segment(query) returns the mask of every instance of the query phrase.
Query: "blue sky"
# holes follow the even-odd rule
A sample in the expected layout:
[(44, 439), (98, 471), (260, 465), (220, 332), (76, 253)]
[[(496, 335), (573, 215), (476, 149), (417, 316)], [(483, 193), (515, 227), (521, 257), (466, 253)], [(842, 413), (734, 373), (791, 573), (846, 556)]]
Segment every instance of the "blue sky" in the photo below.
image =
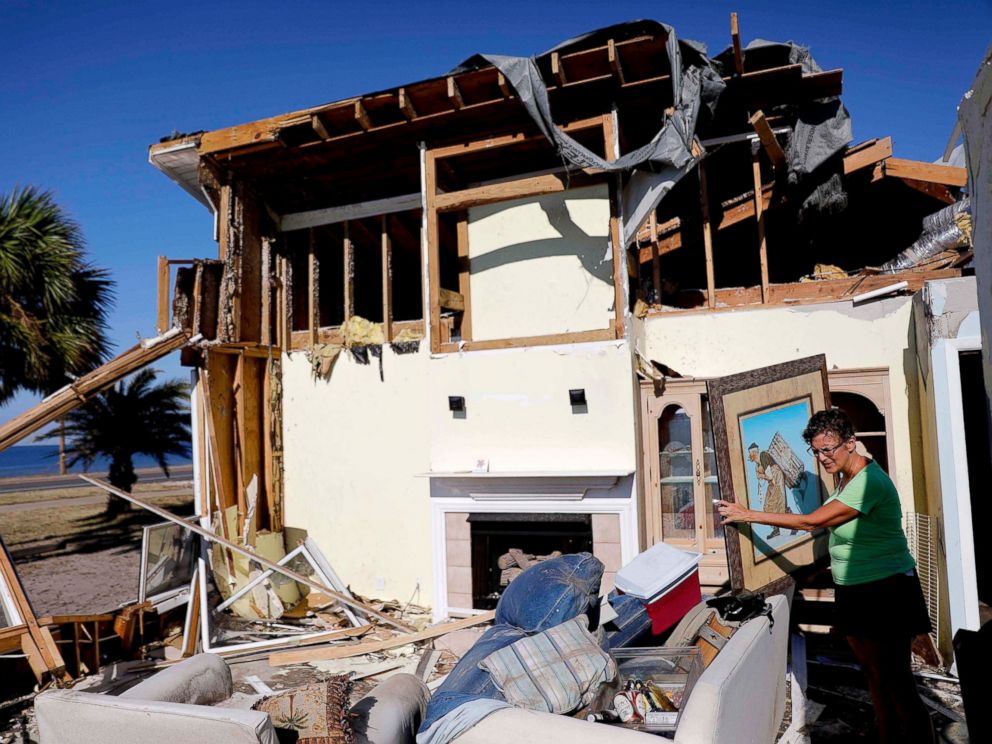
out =
[[(844, 103), (852, 113), (856, 140), (891, 134), (898, 156), (932, 161), (942, 153), (955, 121), (955, 107), (971, 82), (992, 36), (992, 7), (988, 2), (924, 3), (814, 3), (504, 2), (232, 2), (193, 4), (181, 2), (36, 2), (0, 0), (0, 194), (29, 183), (48, 189), (83, 228), (93, 262), (110, 269), (118, 284), (110, 334), (120, 349), (154, 332), (155, 256), (215, 256), (209, 212), (147, 163), (147, 146), (172, 132), (219, 128), (442, 74), (475, 52), (531, 55), (579, 33), (625, 20), (650, 17), (673, 25), (680, 36), (705, 41), (713, 54), (729, 44), (729, 12), (738, 10), (744, 42), (756, 37), (805, 43), (823, 68), (844, 67)], [(24, 394), (0, 409), (0, 420), (18, 414), (34, 401)], [(184, 374), (176, 358), (158, 363), (170, 375)]]

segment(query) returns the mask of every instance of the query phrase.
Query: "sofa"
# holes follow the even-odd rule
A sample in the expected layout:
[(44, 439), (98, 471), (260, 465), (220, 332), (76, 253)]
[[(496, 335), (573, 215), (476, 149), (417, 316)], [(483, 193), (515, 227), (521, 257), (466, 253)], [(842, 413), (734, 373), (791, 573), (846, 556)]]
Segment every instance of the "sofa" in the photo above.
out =
[[(118, 743), (163, 744), (189, 743), (218, 744), (278, 744), (276, 731), (267, 713), (226, 705), (234, 692), (231, 672), (225, 661), (217, 655), (204, 653), (192, 657), (162, 671), (117, 696), (70, 690), (49, 690), (36, 697), (35, 708), (41, 744), (114, 744)], [(383, 682), (351, 707), (352, 726), (357, 744), (391, 744), (395, 742), (412, 741), (425, 711), (429, 693), (420, 678), (407, 674), (397, 674)]]

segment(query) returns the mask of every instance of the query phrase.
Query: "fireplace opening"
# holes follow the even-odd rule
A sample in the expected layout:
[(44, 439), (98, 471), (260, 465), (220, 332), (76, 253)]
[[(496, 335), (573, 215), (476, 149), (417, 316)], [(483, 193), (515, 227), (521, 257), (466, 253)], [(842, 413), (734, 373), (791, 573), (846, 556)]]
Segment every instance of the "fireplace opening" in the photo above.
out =
[[(473, 609), (494, 609), (506, 585), (500, 582), (508, 568), (500, 566), (500, 559), (516, 550), (527, 556), (548, 556), (557, 551), (561, 553), (593, 552), (592, 518), (587, 514), (571, 514), (549, 513), (540, 514), (487, 513), (469, 515), (471, 549)], [(511, 568), (509, 577), (515, 577)], [(510, 563), (504, 558), (504, 564)]]

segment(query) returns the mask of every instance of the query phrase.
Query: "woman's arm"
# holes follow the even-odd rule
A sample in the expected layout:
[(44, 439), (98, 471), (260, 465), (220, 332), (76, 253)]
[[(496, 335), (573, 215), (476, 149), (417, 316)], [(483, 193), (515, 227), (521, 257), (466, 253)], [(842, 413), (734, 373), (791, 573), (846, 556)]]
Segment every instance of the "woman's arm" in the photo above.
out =
[(829, 502), (809, 514), (767, 512), (746, 509), (738, 504), (720, 500), (717, 508), (724, 518), (722, 525), (739, 522), (756, 523), (765, 525), (810, 531), (820, 528), (831, 527), (846, 523), (858, 516), (859, 512), (837, 500)]

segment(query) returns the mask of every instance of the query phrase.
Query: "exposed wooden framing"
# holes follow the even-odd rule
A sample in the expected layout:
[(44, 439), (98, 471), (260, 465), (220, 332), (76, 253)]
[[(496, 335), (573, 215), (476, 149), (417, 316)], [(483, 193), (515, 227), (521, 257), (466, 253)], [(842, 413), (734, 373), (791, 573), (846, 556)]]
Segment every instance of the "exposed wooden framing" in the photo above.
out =
[(201, 599), (199, 588), (199, 566), (195, 566), (193, 572), (190, 583), (189, 600), (190, 605), (187, 611), (189, 619), (189, 627), (182, 640), (181, 654), (183, 659), (195, 655), (200, 633), (201, 609), (200, 605)]
[(354, 292), (354, 258), (353, 243), (350, 237), (350, 222), (346, 221), (343, 225), (342, 251), (343, 255), (343, 267), (344, 321), (348, 322), (354, 314), (355, 301)]
[(316, 251), (316, 232), (312, 227), (309, 234), (308, 253), (307, 290), (308, 294), (308, 323), (310, 346), (316, 345), (317, 332), (320, 326), (319, 317), (319, 266)]
[(456, 227), (456, 232), (459, 278), (459, 292), (463, 299), (464, 306), (460, 326), (461, 338), (466, 341), (472, 339), (471, 286), (468, 225), (467, 213), (459, 217)]
[(393, 291), (392, 278), (392, 244), (388, 226), (389, 219), (387, 215), (381, 215), (381, 249), (382, 283), (383, 321), (383, 331), (385, 343), (391, 343), (393, 336), (392, 326), (393, 322), (393, 302), (392, 295)]
[[(615, 174), (610, 180), (609, 192), (610, 212), (609, 236), (613, 267), (614, 303), (614, 317), (612, 325), (615, 338), (622, 338), (624, 334), (624, 316), (627, 308), (625, 300), (627, 280), (626, 263), (626, 253), (623, 244), (620, 220), (621, 194), (619, 175)], [(601, 121), (606, 159), (611, 161), (618, 157), (619, 137), (616, 121), (612, 113), (603, 116)]]
[(514, 94), (512, 89), (509, 85), (503, 73), (498, 71), (497, 74), (497, 85), (503, 97), (507, 99), (512, 98)]
[(272, 334), (272, 298), (273, 294), (272, 267), (272, 239), (263, 236), (261, 243), (261, 296), (260, 343), (265, 346), (272, 345), (274, 341)]
[(238, 303), (238, 335), (231, 341), (259, 341), (261, 337), (261, 315), (263, 276), (262, 258), (263, 220), (265, 211), (264, 205), (256, 195), (241, 183), (235, 194), (241, 203), (241, 218), (242, 226), (240, 238), (239, 282)]
[(264, 490), (270, 531), (277, 532), (283, 530), (282, 517), (283, 510), (281, 500), (281, 470), (276, 468), (276, 460), (281, 458), (281, 451), (276, 453), (276, 447), (281, 445), (281, 433), (273, 428), (281, 425), (281, 401), (273, 399), (280, 387), (278, 383), (273, 386), (273, 378), (279, 371), (279, 360), (270, 357), (264, 361), (263, 372), (262, 413), (263, 440), (262, 444), (263, 454)]
[(464, 296), (457, 292), (443, 288), (439, 288), (439, 303), (441, 308), (460, 312), (465, 310), (466, 305)]
[(160, 335), (171, 327), (169, 287), (170, 281), (170, 269), (167, 257), (159, 255), (157, 259), (157, 313), (156, 332)]
[(948, 186), (943, 184), (902, 177), (898, 178), (909, 187), (928, 195), (947, 204), (951, 204), (957, 201), (950, 191)]
[(965, 168), (952, 166), (933, 164), (899, 158), (890, 157), (885, 162), (885, 173), (889, 176), (914, 179), (923, 181), (961, 188), (967, 186), (967, 172)]
[(844, 157), (844, 174), (848, 175), (865, 167), (873, 165), (892, 156), (892, 141), (890, 136), (879, 140), (875, 140), (850, 150)]
[(750, 117), (749, 122), (757, 134), (772, 164), (777, 178), (784, 175), (787, 165), (785, 153), (768, 123), (763, 112), (759, 110)]
[(730, 17), (730, 25), (734, 58), (734, 67), (737, 75), (742, 75), (744, 71), (743, 64), (743, 53), (741, 45), (738, 17), (737, 12), (731, 12)]
[(611, 37), (607, 43), (608, 60), (613, 74), (622, 86), (625, 82), (623, 69), (616, 43)]
[[(853, 291), (870, 291), (887, 286), (904, 279), (908, 286), (904, 291), (908, 293), (918, 291), (926, 281), (959, 277), (962, 273), (960, 269), (946, 268), (928, 271), (909, 271), (893, 274), (858, 276), (837, 279), (769, 285), (767, 305), (789, 306), (849, 300)], [(738, 310), (749, 307), (760, 307), (762, 303), (760, 286), (723, 288), (717, 290), (717, 312)], [(702, 312), (714, 312), (703, 303), (690, 307), (667, 307), (662, 311), (652, 310), (651, 313), (662, 313), (666, 315)]]
[(421, 208), (421, 198), (419, 192), (406, 195), (347, 205), (287, 214), (283, 215), (278, 229), (283, 232), (354, 220), (417, 209)]
[(423, 259), (427, 262), (427, 292), (428, 302), (424, 313), (430, 332), (430, 347), (432, 351), (438, 351), (441, 343), (440, 311), (439, 218), (437, 207), (437, 162), (433, 151), (427, 150), (424, 154), (424, 196), (424, 220), (426, 232), (426, 248)]
[[(534, 141), (545, 140), (544, 136), (518, 132), (463, 143), (435, 148), (431, 150), (436, 161), (474, 152), (480, 150), (489, 150)], [(601, 128), (603, 119), (602, 115), (574, 121), (560, 128), (562, 132), (570, 133), (593, 129)]]
[(229, 218), (232, 211), (232, 204), (234, 199), (233, 190), (230, 184), (220, 184), (219, 207), (217, 211), (218, 229), (218, 258), (223, 261), (226, 260), (229, 249), (230, 234), (225, 226), (230, 222)]
[(447, 95), (454, 108), (458, 110), (465, 108), (465, 103), (459, 86), (454, 76), (449, 76), (447, 79)]
[(363, 130), (367, 131), (373, 129), (373, 124), (369, 115), (362, 103), (361, 99), (355, 101), (354, 108), (354, 113), (355, 119)]
[(467, 618), (434, 626), (413, 634), (398, 636), (384, 640), (374, 640), (346, 646), (333, 646), (271, 653), (269, 660), (270, 666), (279, 666), (310, 661), (346, 658), (354, 656), (380, 652), (412, 643), (432, 639), (450, 632), (475, 626), (493, 620), (495, 616), (495, 611), (488, 611)]
[(551, 67), (552, 73), (559, 86), (564, 86), (568, 84), (568, 80), (561, 62), (561, 58), (558, 52), (551, 52)]
[[(206, 392), (200, 381), (203, 375), (197, 372), (196, 400), (197, 446), (197, 462), (205, 464), (208, 462), (208, 436), (207, 418), (209, 414), (206, 405)], [(197, 501), (196, 513), (202, 515), (210, 514), (210, 480), (208, 472), (199, 478), (199, 491), (196, 495)]]
[(255, 514), (255, 529), (267, 528), (267, 514), (263, 514), (265, 503), (264, 484), (265, 480), (262, 459), (264, 429), (262, 423), (262, 401), (264, 381), (262, 373), (264, 369), (264, 361), (241, 354), (237, 357), (240, 374), (240, 383), (235, 393), (237, 415), (238, 437), (240, 445), (240, 485), (238, 497), (239, 515), (239, 533), (243, 534), (244, 520), (248, 515), (245, 491), (253, 476), (258, 477), (260, 487), (257, 499)]
[(104, 482), (85, 475), (80, 475), (81, 479), (99, 488), (145, 509), (168, 521), (178, 524), (208, 540), (219, 544), (234, 552), (247, 557), (264, 567), (319, 591), (348, 606), (394, 627), (406, 633), (414, 634), (413, 628), (374, 608), (322, 584), (309, 576), (301, 574), (266, 558), (247, 547), (239, 545), (216, 534), (194, 522), (188, 521), (154, 505), (134, 495), (120, 490)]
[(291, 299), (288, 260), (286, 256), (281, 255), (277, 257), (279, 282), (277, 297), (278, 320), (277, 325), (277, 344), (283, 348), (289, 348), (292, 331), (291, 325), (290, 306)]
[[(651, 248), (652, 278), (656, 293), (658, 304), (661, 304), (662, 294), (662, 285), (660, 256), (658, 243), (656, 237), (652, 241)], [(656, 236), (656, 213), (653, 211), (650, 218), (651, 232), (652, 236)]]
[(714, 308), (716, 304), (715, 280), (713, 255), (712, 232), (710, 220), (709, 200), (706, 173), (706, 161), (702, 159), (699, 163), (700, 196), (705, 262), (707, 289), (707, 303), (710, 308)]
[(552, 334), (543, 336), (521, 337), (506, 339), (467, 341), (461, 344), (450, 343), (439, 346), (441, 351), (472, 351), (542, 346), (612, 340), (616, 339), (612, 321), (610, 328), (570, 333)]
[[(320, 329), (318, 336), (318, 343), (325, 344), (343, 345), (344, 339), (340, 327), (326, 327)], [(394, 337), (402, 331), (407, 330), (417, 333), (424, 333), (424, 320), (397, 321), (393, 320), (393, 333)], [(294, 331), (291, 336), (291, 345), (287, 351), (296, 351), (308, 348), (309, 340), (309, 331)]]
[(8, 421), (0, 427), (0, 451), (23, 439), (46, 425), (62, 418), (69, 412), (97, 393), (109, 387), (127, 375), (186, 345), (190, 337), (178, 329), (174, 329), (160, 337), (137, 344), (120, 355), (51, 395), (39, 404)]
[(762, 189), (759, 154), (757, 146), (752, 145), (752, 165), (754, 188), (754, 209), (757, 222), (761, 279), (762, 302), (768, 302), (768, 288), (769, 284), (768, 271), (766, 236), (763, 200), (761, 196)]
[(603, 178), (602, 172), (595, 169), (586, 169), (570, 174), (548, 174), (439, 194), (435, 198), (435, 207), (438, 212), (455, 211), (515, 199), (563, 192), (569, 189), (602, 182)]
[(398, 91), (398, 105), (401, 112), (407, 120), (412, 120), (418, 117), (417, 112), (410, 98), (406, 88), (401, 87)]
[(233, 360), (227, 355), (208, 350), (206, 362), (206, 377), (202, 379), (206, 396), (208, 432), (211, 448), (210, 457), (215, 464), (214, 471), (220, 510), (224, 510), (237, 503), (236, 485), (237, 479), (234, 457), (235, 446), (234, 439), (235, 426), (234, 375), (237, 359)]
[(236, 504), (236, 535), (242, 535), (244, 531), (246, 512), (246, 487), (248, 483), (244, 476), (246, 451), (247, 445), (244, 439), (245, 422), (244, 417), (243, 383), (244, 367), (244, 354), (238, 354), (234, 359), (235, 363), (232, 388), (233, 414), (231, 421), (233, 428), (234, 486), (234, 493)]
[(331, 139), (332, 135), (324, 123), (319, 113), (314, 113), (310, 119), (311, 125), (314, 131), (324, 140)]

